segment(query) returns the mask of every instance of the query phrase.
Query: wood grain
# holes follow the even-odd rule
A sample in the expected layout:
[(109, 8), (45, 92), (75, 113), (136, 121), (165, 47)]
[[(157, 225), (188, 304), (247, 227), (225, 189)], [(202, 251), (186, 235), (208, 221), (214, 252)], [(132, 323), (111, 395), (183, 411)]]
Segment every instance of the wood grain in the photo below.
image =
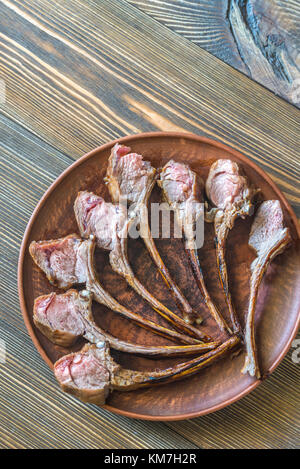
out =
[(291, 0), (197, 0), (192, 2), (184, 0), (161, 0), (153, 2), (146, 2), (142, 0), (127, 0), (134, 5), (171, 29), (247, 75), (298, 107), (300, 106), (300, 60), (299, 51), (300, 37), (298, 25), (300, 18), (300, 7), (299, 2)]
[(0, 364), (0, 448), (135, 448), (193, 448), (198, 447), (163, 424), (131, 420), (115, 415), (94, 406), (87, 406), (71, 397), (62, 395), (56, 383), (52, 372), (43, 362), (35, 349), (27, 332), (20, 312), (16, 284), (16, 270), (19, 248), (26, 224), (36, 203), (50, 183), (70, 164), (70, 159), (19, 126), (0, 116), (1, 152), (1, 207), (7, 207), (1, 214), (1, 251), (1, 291), (0, 338), (5, 341), (7, 354), (5, 364)]
[[(251, 448), (256, 449), (276, 448), (285, 449), (299, 449), (299, 409), (294, 391), (299, 385), (299, 365), (292, 363), (290, 352), (289, 354), (274, 374), (250, 395), (243, 399), (243, 403), (236, 403), (217, 413), (188, 421), (167, 423), (168, 426), (177, 431), (183, 436), (204, 448), (241, 449)], [(285, 413), (284, 408), (289, 410)]]
[[(0, 73), (6, 80), (7, 100), (1, 107), (4, 114), (20, 123), (52, 145), (75, 158), (110, 139), (147, 130), (167, 130), (168, 121), (185, 130), (210, 136), (239, 149), (262, 165), (295, 204), (299, 203), (299, 194), (296, 188), (298, 158), (295, 144), (300, 128), (297, 110), (191, 43), (173, 33), (125, 2), (57, 2), (54, 9), (47, 8), (48, 2), (37, 0), (33, 2), (2, 0), (0, 7), (2, 21), (0, 37)], [(182, 60), (178, 61), (177, 50), (180, 46)]]
[(241, 57), (228, 23), (226, 20), (228, 9), (228, 0), (165, 0), (148, 1), (142, 0), (127, 0), (130, 4), (135, 6), (147, 14), (177, 33), (229, 64), (246, 74), (247, 68)]
[(290, 353), (271, 378), (253, 393), (234, 405), (215, 414), (190, 421), (165, 424), (129, 420), (77, 402), (60, 394), (57, 390), (52, 375), (35, 350), (27, 334), (20, 314), (16, 289), (16, 265), (21, 238), (30, 214), (43, 192), (61, 171), (82, 154), (109, 139), (148, 130), (184, 130), (210, 136), (240, 150), (266, 170), (285, 193), (299, 214), (299, 159), (297, 143), (299, 136), (299, 111), (186, 39), (179, 36), (125, 1), (59, 1), (50, 5), (46, 0), (18, 1), (2, 0), (0, 4), (1, 25), (0, 36), (0, 78), (6, 79), (7, 103), (0, 105), (3, 115), (1, 129), (1, 222), (1, 338), (5, 337), (10, 358), (6, 365), (1, 365), (1, 447), (53, 447), (130, 448), (259, 447), (270, 448), (299, 447), (299, 438), (296, 432), (299, 419), (299, 399), (295, 390), (299, 384), (299, 365), (292, 362)]
[[(36, 203), (50, 183), (69, 165), (69, 158), (51, 147), (19, 126), (4, 118), (0, 118), (1, 140), (1, 153), (7, 163), (1, 165), (3, 195), (1, 206), (11, 206), (10, 211), (2, 211), (3, 230), (1, 234), (3, 254), (1, 276), (0, 338), (5, 340), (8, 353), (8, 362), (0, 367), (1, 428), (0, 447), (5, 448), (179, 448), (247, 448), (251, 447), (272, 448), (296, 448), (299, 444), (297, 425), (299, 416), (297, 390), (300, 379), (299, 366), (291, 361), (291, 351), (273, 375), (255, 391), (241, 401), (214, 414), (188, 421), (163, 424), (126, 419), (91, 406), (86, 406), (72, 398), (61, 394), (50, 370), (43, 362), (34, 347), (25, 328), (19, 309), (16, 287), (16, 270), (18, 250), (26, 223)], [(23, 186), (30, 187), (30, 191), (23, 192)]]

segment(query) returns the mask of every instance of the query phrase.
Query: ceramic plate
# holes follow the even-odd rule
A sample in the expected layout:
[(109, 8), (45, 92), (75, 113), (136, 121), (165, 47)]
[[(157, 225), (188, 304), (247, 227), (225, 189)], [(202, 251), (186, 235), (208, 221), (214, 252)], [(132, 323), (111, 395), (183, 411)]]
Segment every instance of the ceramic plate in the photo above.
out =
[[(252, 184), (260, 188), (262, 199), (279, 199), (284, 212), (286, 224), (291, 230), (294, 241), (293, 245), (274, 260), (268, 269), (259, 291), (256, 315), (257, 343), (260, 365), (264, 375), (271, 373), (286, 354), (299, 326), (299, 306), (300, 300), (299, 277), (299, 236), (296, 217), (284, 196), (268, 176), (257, 166), (240, 153), (216, 141), (189, 134), (157, 132), (121, 138), (119, 142), (131, 147), (133, 151), (140, 153), (156, 167), (162, 166), (171, 158), (189, 164), (204, 180), (207, 176), (210, 165), (218, 158), (232, 159), (240, 164)], [(21, 247), (18, 276), (20, 301), (26, 325), (35, 345), (46, 362), (50, 367), (60, 357), (72, 350), (80, 349), (84, 341), (67, 350), (54, 345), (35, 328), (32, 321), (33, 302), (36, 297), (57, 290), (49, 284), (44, 275), (34, 264), (28, 252), (28, 247), (31, 241), (57, 238), (78, 231), (73, 211), (73, 204), (79, 190), (93, 191), (110, 201), (108, 191), (103, 181), (111, 148), (117, 142), (110, 142), (85, 155), (69, 167), (51, 186), (41, 199), (28, 224)], [(172, 420), (196, 417), (219, 409), (241, 398), (255, 388), (260, 382), (240, 372), (244, 359), (244, 352), (234, 356), (230, 355), (194, 376), (182, 381), (147, 389), (123, 393), (114, 391), (110, 396), (105, 407), (111, 411), (131, 417), (158, 420)], [(247, 244), (252, 218), (238, 220), (228, 238), (227, 255), (231, 292), (242, 326), (248, 301), (250, 268), (254, 255)], [(203, 305), (183, 248), (182, 240), (172, 238), (155, 240), (159, 251), (174, 278), (180, 286), (194, 308), (199, 311), (204, 319), (204, 329), (216, 338), (221, 336)], [(96, 266), (101, 283), (118, 301), (149, 318), (162, 322), (155, 312), (128, 287), (124, 280), (117, 276), (110, 267), (107, 253), (99, 251), (96, 255)], [(137, 276), (154, 295), (176, 312), (176, 307), (171, 297), (141, 240), (129, 239), (128, 247), (130, 261)], [(96, 321), (113, 335), (138, 344), (164, 344), (166, 340), (132, 324), (101, 305), (92, 304)], [(215, 258), (213, 228), (211, 224), (206, 224), (204, 245), (199, 254), (206, 282), (211, 295), (223, 313), (227, 317), (223, 294), (219, 283)], [(163, 368), (181, 360), (175, 359), (148, 359), (121, 353), (113, 352), (113, 356), (124, 366), (144, 370)], [(156, 186), (149, 202), (160, 202), (160, 190)]]

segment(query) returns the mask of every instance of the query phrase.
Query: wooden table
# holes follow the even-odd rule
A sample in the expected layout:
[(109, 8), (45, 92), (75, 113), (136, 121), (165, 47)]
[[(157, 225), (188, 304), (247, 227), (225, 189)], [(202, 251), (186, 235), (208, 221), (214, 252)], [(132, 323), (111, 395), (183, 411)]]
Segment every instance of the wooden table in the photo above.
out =
[[(211, 137), (240, 150), (266, 170), (286, 195), (296, 212), (300, 214), (299, 181), (299, 80), (299, 57), (293, 55), (299, 37), (294, 34), (294, 26), (299, 23), (299, 1), (269, 1), (269, 12), (280, 11), (283, 15), (265, 19), (257, 1), (252, 3), (258, 23), (251, 19), (251, 2), (208, 0), (191, 1), (77, 0), (0, 0), (0, 49), (1, 203), (2, 223), (0, 343), (6, 347), (6, 361), (0, 365), (0, 448), (173, 448), (299, 448), (299, 387), (300, 367), (297, 352), (291, 350), (272, 376), (244, 399), (214, 414), (187, 421), (161, 423), (128, 419), (82, 403), (60, 392), (52, 374), (35, 349), (24, 326), (17, 295), (16, 274), (19, 246), (28, 220), (39, 198), (55, 178), (76, 159), (96, 146), (124, 135), (153, 130), (186, 131)], [(262, 48), (262, 38), (268, 38)], [(271, 28), (268, 36), (265, 25)], [(280, 98), (266, 88), (284, 97)]]

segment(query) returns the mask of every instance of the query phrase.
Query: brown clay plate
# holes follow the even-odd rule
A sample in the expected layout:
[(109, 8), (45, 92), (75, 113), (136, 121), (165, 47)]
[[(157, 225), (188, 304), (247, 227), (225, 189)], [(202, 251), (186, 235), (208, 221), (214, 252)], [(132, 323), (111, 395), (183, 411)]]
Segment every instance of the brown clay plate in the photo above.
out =
[[(252, 183), (261, 189), (261, 199), (279, 199), (284, 210), (286, 223), (290, 227), (294, 240), (293, 245), (274, 260), (267, 272), (260, 288), (256, 314), (257, 342), (262, 372), (267, 375), (273, 371), (286, 354), (299, 326), (300, 293), (299, 284), (299, 235), (296, 217), (282, 193), (262, 170), (240, 153), (218, 142), (191, 134), (158, 132), (120, 138), (119, 142), (130, 146), (133, 151), (140, 153), (156, 167), (163, 166), (170, 158), (188, 163), (205, 180), (211, 163), (218, 158), (227, 158), (238, 162)], [(28, 224), (21, 247), (18, 275), (20, 303), (26, 325), (34, 343), (44, 360), (51, 366), (61, 356), (71, 351), (54, 345), (35, 328), (32, 321), (33, 302), (37, 296), (55, 291), (32, 261), (28, 252), (30, 241), (57, 238), (77, 231), (73, 210), (73, 203), (79, 190), (91, 190), (109, 200), (109, 195), (103, 180), (111, 147), (116, 142), (110, 142), (85, 155), (65, 170), (46, 192), (37, 206)], [(260, 383), (256, 379), (240, 373), (244, 358), (244, 352), (237, 356), (229, 356), (194, 376), (180, 382), (126, 393), (113, 392), (107, 402), (106, 409), (129, 417), (156, 420), (171, 420), (191, 418), (215, 411), (241, 398), (255, 388)], [(227, 256), (232, 296), (243, 326), (248, 301), (250, 264), (254, 257), (247, 244), (249, 231), (252, 219), (238, 220), (228, 239)], [(202, 303), (183, 249), (182, 241), (178, 239), (162, 239), (155, 242), (172, 275), (181, 287), (195, 309), (200, 311), (205, 320), (205, 330), (216, 338), (219, 334)], [(162, 323), (162, 319), (142, 300), (110, 268), (107, 254), (99, 251), (96, 256), (98, 274), (103, 285), (119, 302), (130, 306), (133, 310)], [(150, 258), (141, 240), (129, 240), (129, 256), (136, 275), (157, 297), (174, 310), (175, 305)], [(93, 309), (97, 322), (116, 336), (140, 344), (164, 344), (166, 340), (132, 324), (103, 306), (94, 303)], [(226, 310), (217, 275), (212, 226), (206, 223), (204, 246), (199, 252), (206, 282), (212, 296), (226, 317)], [(113, 352), (113, 356), (123, 365), (130, 368), (152, 370), (169, 366), (175, 360), (167, 359), (154, 360)], [(160, 201), (160, 191), (155, 187), (151, 201)], [(84, 342), (79, 342), (72, 350), (80, 349)]]

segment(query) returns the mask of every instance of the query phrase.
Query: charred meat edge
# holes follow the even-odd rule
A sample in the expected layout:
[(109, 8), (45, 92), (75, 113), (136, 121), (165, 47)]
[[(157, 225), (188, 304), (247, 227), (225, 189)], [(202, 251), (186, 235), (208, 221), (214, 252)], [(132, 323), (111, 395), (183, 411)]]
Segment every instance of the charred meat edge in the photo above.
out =
[[(51, 342), (63, 347), (68, 347), (72, 345), (81, 337), (98, 346), (103, 343), (108, 342), (111, 348), (116, 350), (133, 354), (152, 356), (168, 357), (183, 356), (195, 354), (200, 354), (216, 348), (220, 343), (214, 342), (204, 344), (181, 346), (169, 346), (165, 345), (161, 346), (148, 346), (138, 345), (118, 339), (107, 332), (95, 323), (92, 311), (92, 302), (93, 294), (87, 290), (79, 291), (72, 289), (63, 294), (52, 293), (38, 297), (35, 301), (33, 319), (36, 326)], [(81, 322), (83, 328), (81, 335), (63, 328), (53, 327), (50, 322), (39, 316), (37, 307), (42, 301), (46, 301), (45, 314), (52, 301), (56, 297), (62, 297), (67, 298), (75, 305), (77, 317)], [(64, 312), (60, 316), (68, 314)]]
[(238, 202), (234, 202), (227, 207), (222, 209), (218, 207), (211, 210), (206, 217), (206, 221), (214, 221), (216, 252), (217, 263), (220, 281), (224, 292), (226, 302), (229, 312), (234, 333), (241, 333), (241, 329), (233, 303), (229, 287), (228, 274), (226, 262), (226, 241), (230, 230), (233, 228), (235, 220), (239, 217), (244, 218), (253, 213), (253, 209), (252, 200), (254, 196), (258, 191), (252, 187), (249, 187), (246, 178), (240, 174), (240, 169), (238, 165), (230, 160), (217, 160), (211, 167), (206, 183), (206, 194), (211, 201), (211, 186), (213, 179), (216, 175), (230, 174), (225, 171), (217, 172), (218, 163), (227, 162), (233, 165), (236, 171), (236, 176), (243, 180), (244, 189), (246, 193)]
[[(156, 385), (172, 383), (194, 375), (202, 369), (212, 364), (240, 343), (240, 339), (236, 336), (231, 336), (228, 340), (223, 343), (213, 350), (203, 355), (160, 371), (146, 372), (124, 369), (113, 360), (109, 353), (109, 347), (105, 345), (99, 349), (94, 345), (87, 344), (80, 352), (72, 353), (61, 358), (54, 365), (54, 372), (62, 390), (75, 396), (85, 402), (100, 405), (104, 405), (109, 393), (114, 390), (123, 391), (130, 391), (142, 388)], [(98, 361), (99, 367), (103, 374), (100, 384), (92, 387), (83, 385), (79, 387), (73, 379), (71, 369), (71, 364), (80, 362), (85, 354), (87, 358), (91, 355)], [(65, 376), (64, 381), (61, 375)]]
[[(198, 255), (197, 250), (191, 246), (185, 249), (188, 256), (189, 260), (195, 279), (203, 300), (207, 307), (211, 315), (217, 324), (221, 331), (228, 330), (231, 334), (231, 330), (215, 304), (212, 300), (210, 295), (206, 287), (201, 266)], [(160, 173), (160, 180), (157, 181), (163, 192), (163, 196), (166, 201), (174, 211), (177, 220), (180, 226), (182, 226), (186, 241), (187, 241), (188, 235), (185, 230), (185, 225), (181, 223), (181, 220), (178, 212), (179, 208), (177, 203), (172, 202), (166, 189), (164, 183), (164, 178), (165, 172), (168, 167), (174, 160), (170, 160), (162, 169)], [(188, 171), (193, 181), (193, 187), (192, 200), (196, 203), (200, 203), (200, 189), (203, 185), (201, 178), (185, 164), (176, 162)]]
[[(148, 211), (147, 207), (149, 198), (157, 178), (156, 169), (151, 166), (149, 168), (149, 177), (147, 183), (147, 187), (145, 187), (145, 191), (141, 196), (139, 203), (137, 216), (140, 218), (141, 236), (152, 259), (156, 265), (161, 275), (169, 290), (173, 296), (177, 306), (182, 313), (186, 322), (193, 323), (197, 318), (197, 322), (201, 322), (201, 319), (191, 306), (178, 285), (174, 281), (168, 269), (162, 259), (158, 251), (152, 236), (148, 218)], [(123, 194), (118, 180), (117, 167), (118, 158), (130, 154), (131, 149), (122, 145), (116, 144), (112, 149), (108, 163), (108, 167), (105, 181), (108, 187), (112, 199), (114, 203), (119, 203), (122, 197), (129, 197), (128, 203), (134, 203), (130, 198), (130, 194)], [(121, 151), (121, 156), (117, 153)]]
[[(251, 268), (252, 272), (250, 282), (250, 293), (247, 317), (244, 337), (246, 348), (246, 356), (244, 366), (242, 370), (243, 374), (249, 373), (250, 376), (255, 376), (259, 379), (261, 378), (261, 374), (258, 361), (255, 337), (255, 324), (254, 324), (256, 304), (260, 284), (267, 269), (270, 264), (275, 257), (284, 251), (286, 247), (290, 244), (292, 240), (290, 235), (289, 228), (282, 228), (278, 231), (279, 235), (275, 243), (271, 244), (269, 250), (265, 251), (261, 254), (258, 253), (258, 257), (253, 262)], [(267, 201), (271, 203), (275, 201)]]
[[(128, 217), (122, 227), (122, 235), (120, 236), (116, 235), (116, 245), (110, 252), (110, 263), (113, 270), (124, 278), (131, 287), (143, 298), (148, 302), (157, 313), (172, 324), (174, 328), (202, 341), (211, 342), (211, 337), (189, 324), (179, 316), (173, 312), (154, 297), (141, 283), (134, 274), (129, 263), (128, 257), (127, 246), (128, 233), (132, 225), (136, 223), (136, 217), (139, 217), (139, 211), (137, 207), (131, 212), (129, 211)], [(86, 232), (88, 224), (82, 220), (79, 208), (80, 198), (89, 194), (106, 203), (103, 199), (90, 192), (85, 191), (79, 193), (74, 205), (75, 216), (79, 227), (80, 233), (83, 237), (87, 237), (87, 232)], [(92, 208), (88, 211), (90, 213), (96, 208)], [(88, 233), (94, 235), (97, 241), (96, 233)]]
[[(67, 239), (74, 239), (84, 245), (85, 259), (84, 257), (86, 276), (85, 282), (86, 284), (86, 289), (90, 291), (94, 294), (94, 299), (99, 303), (104, 305), (113, 311), (134, 322), (140, 326), (150, 330), (169, 339), (178, 340), (183, 343), (188, 344), (198, 344), (200, 341), (189, 336), (167, 328), (144, 318), (138, 314), (131, 311), (124, 306), (120, 304), (102, 287), (97, 278), (94, 267), (94, 259), (95, 239), (89, 239), (84, 241), (76, 234), (70, 234), (68, 236), (54, 240), (40, 241), (38, 242), (34, 241), (30, 244), (29, 251), (34, 261), (38, 266), (39, 268), (45, 272), (35, 253), (35, 249), (36, 245), (45, 245), (50, 247), (54, 244), (59, 243)], [(78, 283), (76, 282), (73, 284), (67, 283), (61, 284), (56, 278), (50, 266), (48, 273), (46, 272), (47, 277), (50, 283), (60, 288), (66, 289)]]

